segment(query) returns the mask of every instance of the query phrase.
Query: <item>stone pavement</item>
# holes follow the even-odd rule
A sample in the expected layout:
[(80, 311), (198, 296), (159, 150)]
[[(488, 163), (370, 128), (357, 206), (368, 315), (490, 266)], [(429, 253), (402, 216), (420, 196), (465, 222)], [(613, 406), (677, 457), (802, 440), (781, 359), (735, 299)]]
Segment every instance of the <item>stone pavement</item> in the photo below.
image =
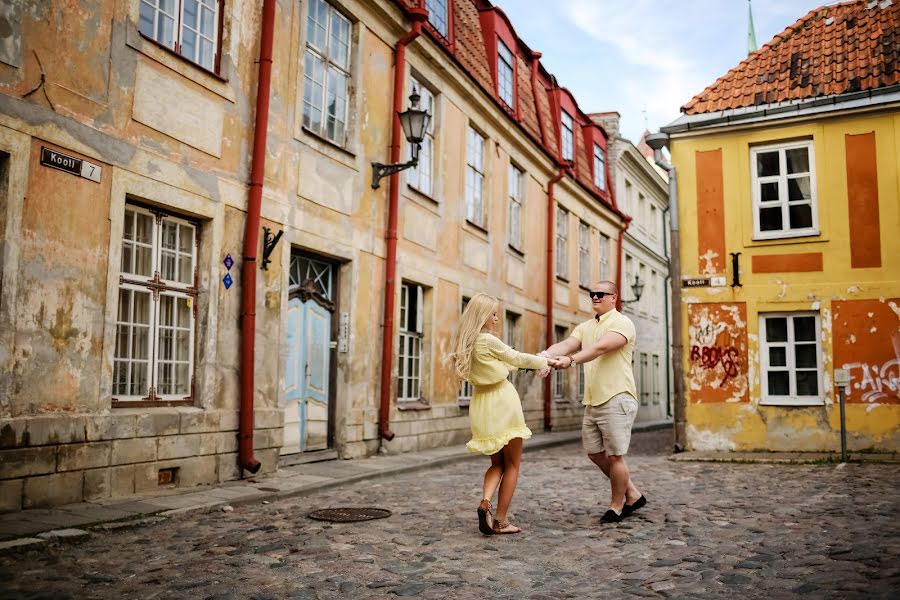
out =
[[(527, 452), (511, 518), (525, 530), (521, 535), (484, 537), (478, 534), (475, 513), (485, 459), (450, 461), (441, 466), (328, 487), (303, 496), (243, 504), (230, 511), (186, 512), (131, 529), (97, 529), (78, 543), (50, 543), (0, 553), (0, 598), (197, 598), (202, 599), (365, 598), (381, 600), (407, 596), (442, 599), (495, 598), (525, 599), (649, 597), (706, 598), (894, 598), (900, 588), (900, 522), (897, 518), (900, 471), (892, 464), (730, 464), (669, 461), (671, 430), (635, 434), (629, 461), (636, 482), (647, 493), (648, 505), (619, 524), (599, 526), (609, 485), (574, 443)], [(307, 518), (312, 509), (341, 506), (378, 507), (393, 511), (389, 518), (352, 524), (328, 524)]]

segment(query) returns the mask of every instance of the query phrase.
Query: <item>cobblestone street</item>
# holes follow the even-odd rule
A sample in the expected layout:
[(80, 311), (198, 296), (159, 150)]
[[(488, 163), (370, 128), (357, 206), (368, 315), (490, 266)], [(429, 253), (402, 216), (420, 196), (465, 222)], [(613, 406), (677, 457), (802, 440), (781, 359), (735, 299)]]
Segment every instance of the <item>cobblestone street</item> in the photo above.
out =
[[(135, 529), (93, 533), (86, 541), (0, 555), (0, 595), (4, 598), (189, 598), (194, 599), (373, 598), (576, 598), (637, 597), (720, 598), (894, 598), (900, 589), (900, 522), (897, 517), (900, 474), (895, 464), (805, 465), (675, 463), (666, 459), (671, 432), (636, 433), (630, 462), (635, 480), (648, 497), (648, 506), (617, 525), (599, 525), (609, 485), (574, 444), (526, 453), (512, 517), (525, 530), (521, 535), (484, 537), (478, 533), (475, 512), (485, 460), (465, 461), (440, 468), (349, 485), (300, 498), (234, 508), (234, 512), (193, 513)], [(360, 523), (331, 525), (306, 518), (311, 509), (339, 506), (374, 506), (392, 510), (390, 518)]]

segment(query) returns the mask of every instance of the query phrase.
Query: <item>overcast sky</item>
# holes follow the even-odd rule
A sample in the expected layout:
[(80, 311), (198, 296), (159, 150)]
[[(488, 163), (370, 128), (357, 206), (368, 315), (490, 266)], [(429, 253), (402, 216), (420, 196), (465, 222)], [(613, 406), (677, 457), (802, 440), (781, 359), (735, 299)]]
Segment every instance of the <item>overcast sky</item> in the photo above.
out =
[[(529, 47), (544, 54), (541, 60), (545, 68), (557, 77), (558, 83), (572, 91), (584, 112), (618, 111), (622, 117), (622, 135), (636, 142), (646, 126), (651, 132), (676, 119), (682, 105), (746, 57), (748, 0), (493, 0), (509, 17), (517, 33)], [(825, 0), (751, 0), (757, 41), (760, 46), (813, 9), (829, 2)]]

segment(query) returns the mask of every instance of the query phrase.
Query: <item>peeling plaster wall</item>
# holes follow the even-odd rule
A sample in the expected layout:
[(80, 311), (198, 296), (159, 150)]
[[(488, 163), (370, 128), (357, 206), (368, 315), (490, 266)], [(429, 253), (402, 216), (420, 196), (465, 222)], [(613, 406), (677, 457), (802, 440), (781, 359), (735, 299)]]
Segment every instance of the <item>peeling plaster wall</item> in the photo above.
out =
[[(900, 116), (897, 112), (825, 119), (819, 122), (676, 138), (672, 145), (672, 159), (679, 173), (682, 265), (686, 266), (683, 277), (698, 277), (702, 273), (689, 271), (691, 265), (703, 264), (698, 242), (697, 190), (701, 188), (695, 161), (698, 153), (720, 151), (725, 203), (724, 233), (727, 252), (740, 252), (739, 275), (743, 287), (702, 287), (683, 290), (684, 355), (689, 447), (699, 449), (820, 451), (840, 449), (839, 399), (834, 384), (834, 368), (849, 368), (852, 379), (846, 406), (849, 449), (893, 451), (900, 449), (900, 405), (897, 364), (900, 359), (900, 317), (897, 310), (900, 283), (894, 257), (900, 256), (900, 196)], [(754, 240), (749, 155), (751, 145), (810, 138), (814, 145), (820, 235), (782, 240)], [(772, 406), (761, 401), (760, 314), (799, 311), (817, 314), (820, 320), (821, 368), (820, 373), (821, 405), (812, 406)], [(867, 188), (856, 189), (855, 201), (874, 208), (880, 235), (880, 268), (852, 267), (848, 187), (853, 184), (848, 172), (845, 140), (862, 134), (874, 144), (875, 169), (866, 166)], [(747, 391), (740, 401), (727, 388), (734, 380), (724, 381), (721, 361), (712, 370), (702, 369), (703, 354), (691, 353), (704, 332), (733, 331), (734, 323), (722, 310), (740, 305), (746, 340), (746, 367), (738, 363), (747, 380)], [(706, 274), (723, 276), (730, 284), (734, 274), (729, 260), (723, 271)]]

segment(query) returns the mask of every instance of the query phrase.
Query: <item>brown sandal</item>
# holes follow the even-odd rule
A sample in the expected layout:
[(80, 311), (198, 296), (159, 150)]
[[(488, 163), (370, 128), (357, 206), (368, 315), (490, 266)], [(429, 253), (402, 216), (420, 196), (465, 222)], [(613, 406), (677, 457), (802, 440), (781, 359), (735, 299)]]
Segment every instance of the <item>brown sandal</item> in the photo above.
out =
[[(507, 520), (502, 521), (498, 520), (494, 520), (493, 525), (493, 532), (495, 535), (508, 534), (514, 534), (519, 533), (522, 531), (519, 527), (509, 524), (511, 523)], [(507, 531), (507, 529), (511, 527), (515, 529)]]
[(483, 499), (479, 505), (477, 511), (479, 523), (479, 529), (482, 534), (487, 535), (493, 535), (495, 531), (496, 522), (495, 524), (491, 510), (491, 502), (487, 499)]

